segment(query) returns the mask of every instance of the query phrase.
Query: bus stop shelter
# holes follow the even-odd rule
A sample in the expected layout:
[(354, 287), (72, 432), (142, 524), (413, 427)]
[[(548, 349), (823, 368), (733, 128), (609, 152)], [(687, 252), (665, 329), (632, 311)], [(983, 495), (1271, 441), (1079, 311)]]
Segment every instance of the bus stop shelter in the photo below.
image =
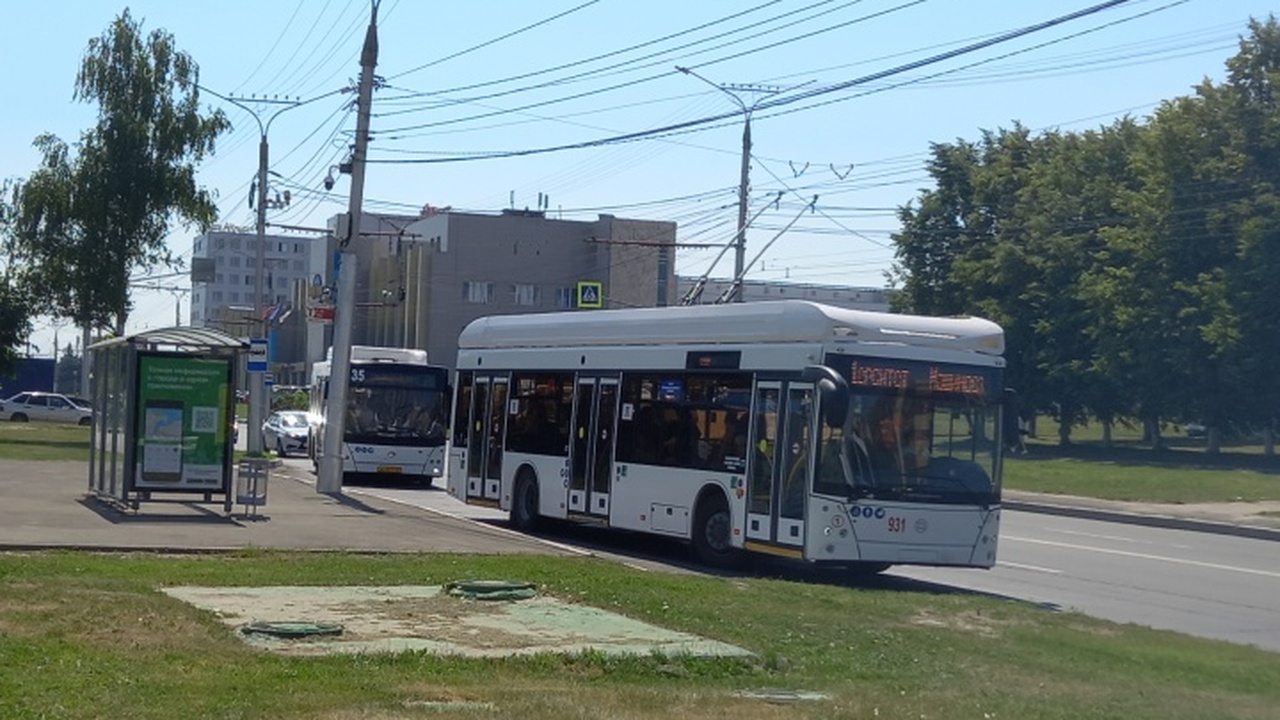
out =
[(173, 327), (145, 331), (92, 344), (88, 349), (90, 365), (90, 397), (94, 410), (89, 467), (89, 491), (98, 497), (138, 508), (142, 501), (223, 502), (226, 513), (232, 511), (232, 466), (236, 373), (248, 344), (234, 337), (209, 328)]

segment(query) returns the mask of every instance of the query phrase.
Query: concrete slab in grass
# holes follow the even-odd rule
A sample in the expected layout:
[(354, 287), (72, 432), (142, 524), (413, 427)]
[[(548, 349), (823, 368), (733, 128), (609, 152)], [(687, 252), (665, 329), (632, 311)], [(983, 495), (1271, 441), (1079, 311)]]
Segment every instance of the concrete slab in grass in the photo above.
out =
[[(659, 627), (589, 606), (564, 602), (546, 595), (522, 600), (477, 600), (452, 596), (439, 586), (342, 586), (326, 587), (288, 586), (280, 587), (164, 587), (165, 594), (214, 613), (253, 646), (291, 655), (420, 651), (470, 657), (496, 657), (550, 653), (571, 654), (589, 650), (618, 655), (749, 657), (752, 653), (733, 645)], [(339, 635), (296, 633), (302, 637), (280, 637), (274, 634), (244, 631), (254, 624), (325, 628), (342, 627)]]

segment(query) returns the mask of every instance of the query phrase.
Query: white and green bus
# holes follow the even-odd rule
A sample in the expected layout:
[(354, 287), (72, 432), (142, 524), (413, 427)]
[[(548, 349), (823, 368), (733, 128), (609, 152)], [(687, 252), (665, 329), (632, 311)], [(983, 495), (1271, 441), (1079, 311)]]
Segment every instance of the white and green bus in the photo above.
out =
[(755, 552), (876, 572), (895, 564), (992, 567), (996, 560), (1001, 498), (1003, 330), (991, 321), (975, 318), (938, 318), (841, 309), (801, 300), (500, 316), (477, 319), (460, 333), (447, 489), (466, 503), (505, 509), (516, 529), (533, 529), (544, 517), (571, 520), (688, 540), (698, 561), (718, 567), (737, 564)]
[[(447, 423), (450, 404), (449, 368), (428, 364), (426, 350), (353, 345), (351, 349), (347, 400), (341, 456), (344, 479), (375, 478), (427, 485), (444, 474), (448, 434)], [(308, 453), (317, 467), (322, 454), (332, 357), (331, 348), (327, 359), (313, 364), (310, 392), (310, 423)]]

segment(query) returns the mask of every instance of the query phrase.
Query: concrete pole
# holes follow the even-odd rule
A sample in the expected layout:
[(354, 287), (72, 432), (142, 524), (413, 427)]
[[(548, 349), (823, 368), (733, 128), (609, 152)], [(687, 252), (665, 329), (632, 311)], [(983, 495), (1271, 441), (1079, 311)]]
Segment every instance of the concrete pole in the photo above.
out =
[(735, 302), (743, 302), (743, 296), (740, 286), (740, 282), (744, 273), (746, 220), (747, 214), (750, 170), (751, 136), (751, 111), (741, 103), (744, 114), (744, 127), (742, 139), (742, 149), (737, 226), (737, 232), (735, 242), (735, 253), (734, 286), (736, 290), (732, 299)]
[(774, 94), (778, 90), (761, 86), (726, 85), (716, 84), (689, 68), (676, 66), (676, 70), (684, 74), (692, 76), (722, 92), (733, 100), (743, 113), (744, 121), (740, 175), (737, 227), (734, 244), (735, 248), (735, 266), (734, 277), (730, 287), (733, 294), (727, 301), (742, 302), (741, 282), (743, 278), (745, 262), (745, 234), (747, 226), (747, 213), (750, 171), (751, 135), (751, 114), (758, 102), (749, 105), (733, 91), (736, 89)]
[(342, 485), (342, 451), (348, 390), (357, 268), (357, 257), (350, 243), (360, 234), (362, 202), (374, 78), (378, 52), (377, 25), (378, 1), (371, 2), (371, 15), (361, 55), (361, 75), (358, 88), (356, 133), (352, 161), (352, 182), (346, 227), (339, 226), (340, 264), (334, 322), (331, 370), (325, 414), (322, 454), (319, 460), (316, 489), (319, 494), (340, 494)]
[[(260, 137), (256, 208), (255, 292), (254, 301), (250, 305), (255, 313), (250, 331), (266, 338), (266, 326), (263, 320), (263, 309), (262, 298), (264, 286), (266, 206), (267, 198), (267, 175), (269, 160), (269, 151), (265, 127)], [(263, 452), (261, 430), (266, 406), (264, 372), (249, 372), (249, 409), (247, 429), (247, 448), (250, 455)]]

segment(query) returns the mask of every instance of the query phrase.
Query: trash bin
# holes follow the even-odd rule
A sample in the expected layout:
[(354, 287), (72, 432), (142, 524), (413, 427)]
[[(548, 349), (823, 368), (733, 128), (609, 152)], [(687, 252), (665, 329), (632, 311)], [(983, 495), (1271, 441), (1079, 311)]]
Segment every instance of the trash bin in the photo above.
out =
[(239, 462), (235, 488), (236, 503), (244, 506), (246, 515), (257, 515), (257, 508), (265, 505), (267, 501), (267, 490), (269, 475), (270, 460), (266, 458), (244, 458)]

